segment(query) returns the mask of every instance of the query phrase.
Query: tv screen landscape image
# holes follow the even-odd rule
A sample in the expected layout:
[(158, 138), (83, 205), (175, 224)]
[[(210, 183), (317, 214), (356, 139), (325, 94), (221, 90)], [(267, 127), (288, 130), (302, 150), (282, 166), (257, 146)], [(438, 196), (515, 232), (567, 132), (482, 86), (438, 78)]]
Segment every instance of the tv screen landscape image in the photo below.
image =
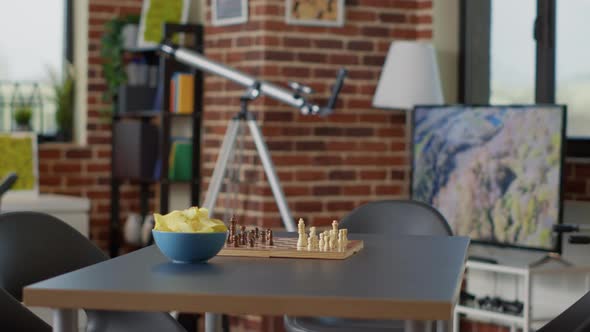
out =
[(563, 150), (565, 130), (565, 107), (556, 105), (532, 105), (528, 106), (423, 106), (415, 108), (413, 116), (413, 149), (412, 198), (429, 204), (438, 209), (445, 217), (456, 235), (468, 236), (476, 241), (501, 245), (552, 251), (559, 251), (558, 244), (552, 235), (552, 226), (561, 221), (562, 193)]

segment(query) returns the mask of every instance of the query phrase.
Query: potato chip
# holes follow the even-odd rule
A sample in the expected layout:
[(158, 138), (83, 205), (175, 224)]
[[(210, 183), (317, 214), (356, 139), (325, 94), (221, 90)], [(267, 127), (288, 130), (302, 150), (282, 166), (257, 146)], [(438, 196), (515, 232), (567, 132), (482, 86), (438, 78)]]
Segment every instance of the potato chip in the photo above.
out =
[(199, 233), (226, 232), (227, 228), (221, 220), (209, 218), (209, 212), (206, 208), (191, 207), (187, 209), (180, 211), (179, 210), (173, 211), (166, 215), (154, 214), (155, 224), (154, 230), (172, 232)]
[(161, 214), (155, 213), (154, 214), (155, 225), (154, 230), (163, 231), (171, 231), (167, 226), (163, 216)]

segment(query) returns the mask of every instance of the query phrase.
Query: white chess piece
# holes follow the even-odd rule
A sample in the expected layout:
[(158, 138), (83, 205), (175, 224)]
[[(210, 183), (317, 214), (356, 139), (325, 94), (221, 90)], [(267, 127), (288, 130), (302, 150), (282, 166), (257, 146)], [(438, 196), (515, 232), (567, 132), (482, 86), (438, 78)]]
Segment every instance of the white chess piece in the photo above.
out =
[(307, 248), (309, 249), (307, 250), (317, 250), (318, 245), (318, 241), (316, 233), (316, 227), (310, 227), (310, 231)]
[(347, 248), (348, 242), (347, 233), (347, 229), (341, 229), (339, 230), (338, 239), (338, 249), (341, 251), (345, 251)]
[(324, 231), (324, 246), (323, 248), (325, 251), (329, 251), (331, 249), (330, 245), (330, 232), (328, 231)]
[(305, 231), (305, 225), (304, 221), (301, 217), (299, 220), (298, 227), (298, 232), (299, 236), (297, 244), (298, 249), (299, 248), (303, 248), (307, 247), (308, 244), (307, 235)]
[(324, 233), (320, 233), (319, 236), (319, 250), (323, 251), (324, 249), (325, 242), (324, 237)]
[(332, 223), (332, 229), (330, 233), (330, 245), (331, 249), (336, 249), (337, 245), (338, 229), (338, 221), (334, 220)]
[(332, 234), (330, 234), (330, 238), (329, 245), (330, 249), (337, 249), (337, 237), (336, 237)]
[(341, 229), (342, 235), (342, 242), (343, 250), (346, 250), (348, 245), (349, 239), (348, 241), (347, 233), (348, 235), (348, 230), (346, 229)]

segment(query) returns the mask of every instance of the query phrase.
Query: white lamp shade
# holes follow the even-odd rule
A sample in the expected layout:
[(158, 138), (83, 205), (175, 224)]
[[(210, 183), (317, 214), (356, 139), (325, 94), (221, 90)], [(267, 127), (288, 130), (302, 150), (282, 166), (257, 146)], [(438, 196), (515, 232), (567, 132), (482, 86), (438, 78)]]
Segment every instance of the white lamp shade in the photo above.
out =
[(373, 100), (373, 106), (377, 108), (411, 110), (415, 105), (426, 104), (443, 104), (443, 99), (437, 63), (433, 46), (427, 43), (407, 41), (396, 41), (391, 44)]

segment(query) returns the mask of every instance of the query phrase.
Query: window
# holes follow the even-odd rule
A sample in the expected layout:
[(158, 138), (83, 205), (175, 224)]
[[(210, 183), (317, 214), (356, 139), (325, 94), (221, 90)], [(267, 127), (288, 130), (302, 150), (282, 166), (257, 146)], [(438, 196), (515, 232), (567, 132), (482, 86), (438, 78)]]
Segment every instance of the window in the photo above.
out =
[(590, 0), (568, 0), (566, 1), (556, 1), (556, 22), (555, 27), (556, 31), (555, 78), (555, 96), (556, 102), (568, 105), (568, 137), (590, 137), (590, 44), (584, 40), (590, 36), (590, 22), (589, 18), (590, 8)]
[[(522, 103), (562, 103), (568, 105), (568, 156), (576, 155), (575, 150), (586, 150), (584, 157), (590, 157), (590, 95), (587, 91), (590, 87), (590, 44), (583, 41), (590, 33), (590, 21), (587, 16), (590, 11), (590, 0), (569, 0), (565, 1), (547, 0), (481, 0), (475, 1), (461, 0), (461, 51), (460, 98), (462, 102), (479, 104)], [(586, 145), (580, 146), (581, 141)]]
[(490, 74), (490, 103), (497, 104), (534, 103), (535, 93), (535, 42), (532, 37), (531, 28), (534, 24), (536, 8), (536, 0), (520, 0), (516, 1), (506, 0), (496, 0), (491, 3)]
[(54, 72), (60, 80), (67, 60), (71, 61), (71, 39), (66, 32), (70, 31), (68, 22), (69, 0), (21, 0), (17, 1), (9, 0), (0, 0), (0, 21), (4, 27), (0, 31), (0, 130), (14, 130), (16, 124), (14, 118), (15, 112), (28, 107), (32, 112), (30, 124), (32, 129), (43, 135), (52, 135), (56, 134), (55, 107), (52, 98), (52, 90), (50, 72)]

